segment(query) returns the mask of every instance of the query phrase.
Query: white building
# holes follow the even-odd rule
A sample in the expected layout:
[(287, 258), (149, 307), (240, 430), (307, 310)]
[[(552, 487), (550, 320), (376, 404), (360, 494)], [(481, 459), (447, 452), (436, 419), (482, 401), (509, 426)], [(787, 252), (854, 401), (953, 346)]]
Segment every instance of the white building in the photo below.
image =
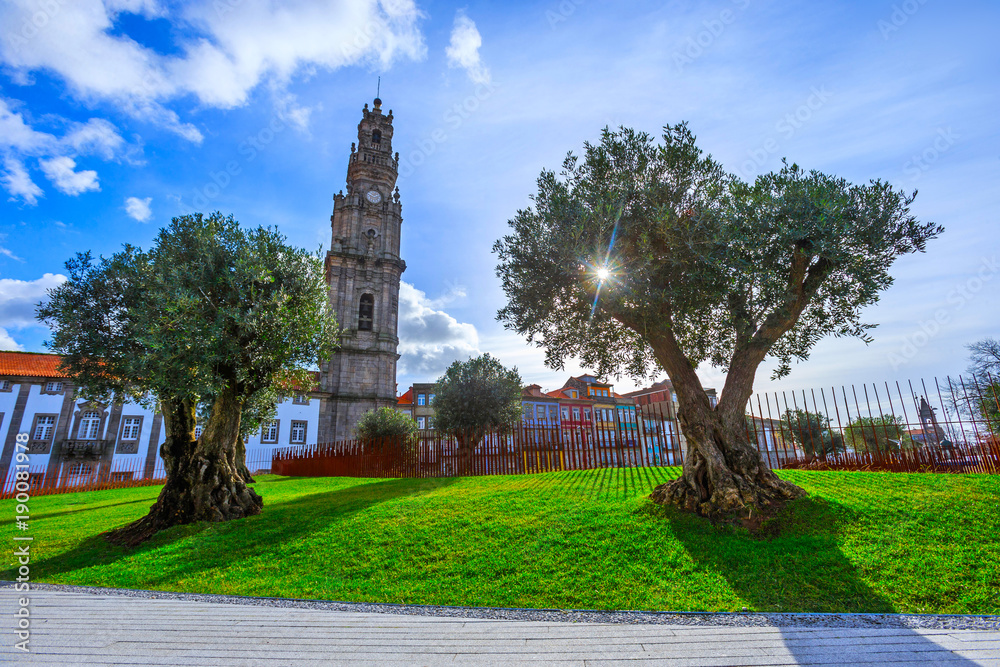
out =
[[(111, 479), (133, 479), (163, 476), (164, 470), (158, 447), (166, 440), (161, 413), (133, 402), (102, 402), (84, 399), (71, 379), (58, 370), (60, 355), (19, 352), (0, 351), (0, 438), (3, 444), (0, 456), (0, 481), (14, 476), (12, 462), (18, 433), (27, 433), (31, 476), (40, 481), (43, 477), (73, 482), (95, 477), (99, 471), (112, 475)], [(314, 391), (290, 397), (278, 405), (276, 418), (247, 440), (247, 463), (252, 471), (269, 468), (271, 453), (275, 448), (317, 443), (321, 392)]]

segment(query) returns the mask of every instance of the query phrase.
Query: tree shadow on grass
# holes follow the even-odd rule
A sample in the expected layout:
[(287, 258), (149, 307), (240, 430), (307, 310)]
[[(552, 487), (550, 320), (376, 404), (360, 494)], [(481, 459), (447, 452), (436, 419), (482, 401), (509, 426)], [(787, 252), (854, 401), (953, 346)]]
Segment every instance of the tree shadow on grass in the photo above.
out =
[(848, 560), (839, 547), (836, 539), (844, 525), (852, 519), (851, 509), (822, 498), (811, 496), (791, 502), (774, 518), (766, 522), (758, 534), (752, 534), (744, 528), (727, 524), (715, 524), (673, 508), (650, 505), (643, 510), (661, 514), (668, 519), (673, 533), (684, 546), (694, 562), (703, 569), (720, 574), (751, 611), (840, 613), (849, 612), (892, 613), (893, 604), (878, 594), (859, 578), (855, 565)]
[[(842, 552), (836, 539), (845, 526), (856, 518), (850, 509), (821, 497), (810, 496), (791, 502), (756, 535), (734, 525), (714, 525), (703, 519), (677, 510), (650, 504), (642, 510), (662, 514), (669, 520), (672, 531), (699, 567), (720, 574), (751, 611), (791, 613), (895, 613), (895, 606), (861, 579), (855, 566)], [(776, 619), (771, 622), (780, 630), (785, 648), (798, 664), (809, 664), (836, 654), (846, 663), (861, 665), (880, 664), (886, 659), (953, 665), (973, 665), (978, 664), (936, 644), (929, 638), (892, 619), (872, 620), (867, 626), (863, 618), (818, 618), (810, 627), (783, 625)], [(825, 626), (842, 628), (834, 632), (822, 632)]]
[(142, 498), (131, 500), (123, 500), (119, 502), (109, 503), (103, 505), (82, 507), (75, 509), (68, 509), (55, 511), (43, 514), (32, 514), (31, 517), (35, 521), (49, 518), (66, 516), (82, 512), (88, 512), (102, 509), (113, 506), (117, 507), (124, 505), (142, 503), (150, 504), (155, 501), (155, 498)]
[[(201, 522), (173, 527), (159, 533), (147, 542), (129, 549), (107, 543), (103, 532), (87, 538), (74, 548), (33, 564), (32, 575), (36, 581), (89, 568), (111, 568), (121, 560), (134, 559), (150, 570), (150, 578), (139, 582), (144, 587), (168, 586), (178, 578), (196, 579), (200, 572), (224, 568), (229, 564), (252, 559), (281, 545), (289, 545), (382, 502), (427, 493), (454, 483), (456, 478), (435, 478), (431, 479), (396, 479), (359, 484), (324, 492), (314, 493), (268, 506), (266, 490), (258, 487), (266, 503), (260, 515), (222, 523)], [(114, 585), (115, 573), (111, 571), (108, 576), (101, 585)], [(105, 526), (109, 530), (118, 526)]]

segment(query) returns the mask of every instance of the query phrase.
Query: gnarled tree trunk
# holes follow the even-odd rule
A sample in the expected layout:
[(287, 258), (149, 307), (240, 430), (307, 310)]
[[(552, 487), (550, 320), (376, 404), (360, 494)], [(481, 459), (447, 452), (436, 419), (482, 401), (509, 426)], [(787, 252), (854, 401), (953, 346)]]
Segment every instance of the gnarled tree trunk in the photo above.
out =
[(237, 437), (237, 442), (232, 454), (230, 461), (231, 465), (236, 469), (242, 478), (245, 484), (255, 483), (251, 472), (246, 464), (246, 446), (243, 438), (241, 435)]
[(171, 526), (202, 521), (220, 522), (259, 514), (263, 505), (262, 499), (247, 485), (237, 460), (243, 464), (243, 456), (237, 457), (237, 446), (242, 405), (233, 390), (227, 389), (220, 393), (213, 405), (211, 413), (201, 438), (194, 439), (195, 407), (193, 400), (163, 401), (162, 408), (168, 436), (161, 448), (168, 478), (156, 502), (145, 517), (127, 526), (110, 532), (107, 536), (109, 541), (127, 546), (134, 546), (148, 539), (157, 532)]
[(731, 365), (720, 403), (713, 409), (691, 364), (681, 355), (674, 338), (665, 336), (654, 349), (667, 371), (678, 397), (680, 426), (686, 440), (686, 453), (681, 477), (656, 487), (650, 496), (654, 502), (673, 505), (706, 517), (743, 516), (766, 513), (776, 505), (806, 495), (804, 490), (777, 477), (764, 462), (759, 452), (749, 441), (745, 419), (745, 406), (752, 392), (753, 377), (756, 366), (749, 361)]

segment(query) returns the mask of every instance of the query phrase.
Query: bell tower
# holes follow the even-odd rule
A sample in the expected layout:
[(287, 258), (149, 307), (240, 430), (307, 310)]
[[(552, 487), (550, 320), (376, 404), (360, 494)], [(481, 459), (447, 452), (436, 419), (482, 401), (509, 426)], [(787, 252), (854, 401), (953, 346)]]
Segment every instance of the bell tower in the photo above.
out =
[(346, 190), (336, 194), (331, 218), (332, 238), (325, 265), (330, 302), (342, 331), (339, 350), (321, 368), (321, 389), (328, 393), (321, 406), (317, 439), (320, 443), (353, 438), (355, 425), (365, 411), (379, 407), (396, 405), (396, 382), (398, 306), (400, 279), (406, 263), (400, 258), (401, 204), (397, 186), (398, 154), (392, 154), (393, 114), (383, 115), (380, 99), (375, 98), (371, 111), (365, 103), (358, 129), (357, 144), (352, 143), (347, 172)]

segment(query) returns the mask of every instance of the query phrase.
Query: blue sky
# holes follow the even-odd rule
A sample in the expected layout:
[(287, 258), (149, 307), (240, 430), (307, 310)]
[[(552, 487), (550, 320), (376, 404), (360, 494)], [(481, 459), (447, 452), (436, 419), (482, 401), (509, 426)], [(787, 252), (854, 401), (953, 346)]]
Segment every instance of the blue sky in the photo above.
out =
[[(903, 258), (892, 269), (897, 282), (866, 315), (879, 325), (870, 346), (853, 339), (824, 340), (784, 381), (770, 383), (767, 363), (758, 374), (758, 389), (799, 388), (956, 374), (966, 367), (965, 343), (1000, 334), (1000, 242), (997, 235), (1000, 164), (999, 5), (989, 2), (927, 0), (809, 3), (750, 0), (658, 3), (567, 0), (546, 3), (338, 2), (228, 0), (194, 3), (141, 0), (7, 0), (0, 7), (0, 347), (40, 351), (48, 332), (32, 321), (33, 306), (60, 278), (65, 260), (80, 249), (110, 255), (124, 243), (146, 246), (169, 217), (194, 210), (223, 210), (247, 225), (277, 225), (297, 246), (328, 247), (332, 195), (344, 186), (347, 158), (362, 106), (373, 98), (378, 75), (385, 107), (394, 111), (404, 219), (402, 253), (408, 265), (402, 293), (399, 386), (435, 379), (452, 359), (488, 351), (547, 389), (583, 370), (570, 361), (563, 372), (544, 368), (543, 357), (493, 319), (503, 300), (490, 249), (518, 208), (526, 207), (540, 169), (558, 167), (566, 153), (597, 137), (602, 126), (623, 124), (655, 132), (664, 124), (688, 120), (703, 148), (744, 179), (778, 168), (781, 157), (861, 183), (877, 177), (920, 192), (913, 210), (947, 229), (925, 254)], [(703, 381), (719, 386), (721, 373), (704, 367)], [(630, 390), (636, 382), (621, 377), (616, 388)]]

